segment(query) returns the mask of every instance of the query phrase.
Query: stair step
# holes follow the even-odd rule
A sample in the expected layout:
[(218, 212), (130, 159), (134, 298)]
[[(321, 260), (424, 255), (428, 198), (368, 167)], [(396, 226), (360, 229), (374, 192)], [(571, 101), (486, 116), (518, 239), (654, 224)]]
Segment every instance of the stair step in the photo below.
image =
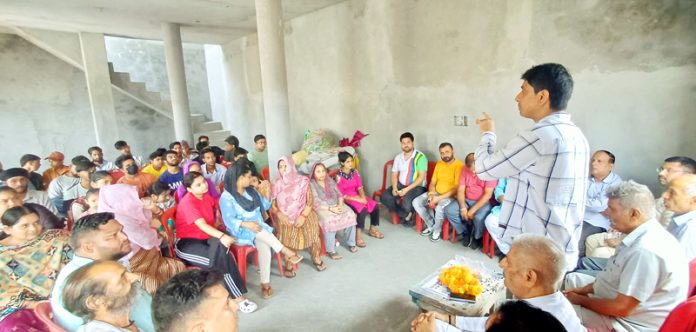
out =
[(223, 128), (221, 123), (216, 121), (207, 121), (209, 122), (198, 123), (194, 125), (193, 124), (194, 130), (194, 131), (201, 132), (208, 132), (213, 131), (222, 130)]

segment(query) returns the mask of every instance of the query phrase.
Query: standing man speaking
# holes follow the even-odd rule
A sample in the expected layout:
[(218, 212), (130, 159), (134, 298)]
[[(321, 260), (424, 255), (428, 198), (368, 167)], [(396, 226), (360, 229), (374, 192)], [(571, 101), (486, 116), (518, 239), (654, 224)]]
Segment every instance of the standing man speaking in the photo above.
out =
[(544, 235), (556, 242), (565, 252), (568, 271), (573, 270), (577, 264), (578, 246), (585, 206), (590, 152), (587, 140), (582, 132), (571, 120), (570, 114), (564, 111), (573, 91), (573, 80), (566, 68), (559, 64), (548, 63), (532, 67), (523, 74), (521, 90), (515, 98), (521, 116), (532, 120), (536, 123), (530, 128), (519, 133), (505, 147), (496, 150), (496, 136), (492, 117), (486, 113), (477, 122), (482, 133), (481, 140), (475, 152), (476, 172), (479, 178), (487, 181), (508, 178), (508, 182), (499, 221), (503, 230), (501, 236), (504, 243), (511, 244), (515, 236), (528, 233)]

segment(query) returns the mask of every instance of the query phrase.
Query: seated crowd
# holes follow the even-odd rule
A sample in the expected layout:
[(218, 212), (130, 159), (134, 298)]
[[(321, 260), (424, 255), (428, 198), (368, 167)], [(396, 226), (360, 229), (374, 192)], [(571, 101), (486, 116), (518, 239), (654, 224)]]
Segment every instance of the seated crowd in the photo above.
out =
[[(340, 151), (334, 177), (323, 163), (316, 163), (308, 175), (299, 174), (291, 156), (278, 159), (276, 179), (272, 183), (262, 175), (268, 166), (265, 136), (256, 135), (252, 153), (240, 147), (237, 137), (227, 137), (224, 149), (209, 145), (208, 137), (201, 136), (194, 151), (185, 140), (151, 152), (148, 163), (133, 154), (127, 142), (117, 141), (113, 147), (120, 153), (113, 163), (104, 159), (101, 147), (89, 147), (86, 156), (76, 156), (65, 166), (63, 153), (54, 150), (47, 158), (52, 166), (39, 176), (40, 156), (24, 155), (18, 167), (0, 171), (0, 261), (3, 290), (0, 294), (0, 330), (49, 330), (33, 309), (49, 300), (55, 322), (66, 331), (236, 331), (238, 311), (251, 314), (259, 305), (247, 297), (246, 278), (231, 255), (245, 245), (257, 250), (262, 298), (274, 296), (270, 280), (272, 255), (282, 256), (285, 277), (296, 277), (301, 250), (308, 249), (311, 262), (320, 273), (328, 267), (322, 259), (322, 246), (331, 260), (342, 259), (336, 244), (344, 244), (351, 254), (367, 246), (363, 234), (381, 240), (379, 203), (367, 195), (351, 154)], [(688, 264), (696, 259), (696, 161), (688, 157), (668, 157), (658, 170), (658, 179), (667, 190), (656, 200), (646, 185), (624, 180), (613, 171), (616, 158), (610, 151), (549, 153), (545, 140), (557, 140), (546, 128), (565, 121), (557, 100), (548, 95), (554, 79), (538, 92), (529, 85), (540, 84), (535, 67), (523, 75), (524, 84), (517, 100), (523, 116), (554, 124), (535, 128), (540, 144), (531, 148), (527, 132), (496, 153), (492, 121), (488, 116), (480, 120), (481, 144), (460, 162), (451, 143), (439, 144), (440, 160), (432, 164), (415, 146), (414, 136), (407, 132), (400, 135), (401, 152), (393, 158), (388, 186), (379, 198), (398, 224), (421, 227), (420, 234), (437, 243), (449, 224), (465, 247), (479, 249), (486, 234), (495, 242), (507, 289), (515, 299), (503, 303), (488, 317), (464, 317), (434, 311), (422, 313), (411, 324), (411, 331), (587, 331), (657, 331), (672, 310), (694, 292), (689, 287)], [(523, 109), (527, 90), (539, 94), (540, 109)], [(565, 166), (564, 173), (551, 173), (557, 163)], [(543, 192), (531, 192), (542, 183)], [(562, 69), (556, 75), (571, 77)]]

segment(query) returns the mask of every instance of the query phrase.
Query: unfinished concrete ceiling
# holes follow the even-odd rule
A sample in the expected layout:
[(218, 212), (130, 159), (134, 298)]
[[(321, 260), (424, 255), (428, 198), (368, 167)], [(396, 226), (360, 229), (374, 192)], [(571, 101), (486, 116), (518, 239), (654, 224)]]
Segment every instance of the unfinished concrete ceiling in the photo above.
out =
[[(119, 36), (160, 40), (162, 35), (160, 26), (162, 22), (172, 22), (181, 24), (182, 39), (187, 42), (204, 43), (224, 43), (256, 32), (255, 1), (250, 0), (111, 0), (0, 0), (0, 25), (28, 27), (52, 30), (76, 32), (96, 32)], [(286, 0), (282, 2), (284, 19), (288, 20), (343, 1), (344, 0)]]

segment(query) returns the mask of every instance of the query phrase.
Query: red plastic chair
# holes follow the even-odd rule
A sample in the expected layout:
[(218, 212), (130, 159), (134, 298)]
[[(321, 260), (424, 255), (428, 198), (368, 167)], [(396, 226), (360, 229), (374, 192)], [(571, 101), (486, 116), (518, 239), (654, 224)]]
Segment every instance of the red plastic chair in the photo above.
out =
[[(246, 286), (246, 281), (247, 261), (248, 255), (252, 253), (254, 254), (254, 263), (257, 268), (259, 266), (258, 259), (258, 252), (255, 247), (249, 246), (243, 246), (231, 245), (230, 250), (236, 260), (239, 272)], [(283, 261), (280, 253), (275, 252), (275, 256), (278, 264), (279, 270), (281, 277), (284, 277), (284, 272)]]
[(691, 332), (696, 331), (696, 296), (692, 296), (674, 308), (663, 323), (658, 332)]
[(379, 197), (386, 191), (388, 175), (389, 174), (389, 170), (393, 164), (393, 160), (389, 160), (384, 164), (383, 171), (382, 185), (380, 190), (373, 191), (372, 198), (375, 200)]
[(53, 315), (51, 305), (49, 301), (41, 301), (36, 304), (34, 311), (39, 320), (48, 326), (50, 332), (67, 332), (63, 328), (53, 321)]
[(268, 165), (261, 170), (261, 174), (262, 180), (269, 180), (270, 182), (270, 171)]
[(176, 205), (163, 212), (160, 220), (164, 229), (170, 239), (168, 240), (170, 257), (174, 258), (176, 257), (174, 249), (175, 238), (175, 234), (174, 229), (170, 229), (168, 223), (168, 219), (172, 219), (174, 221), (176, 217)]
[(494, 240), (490, 235), (487, 229), (484, 231), (483, 242), (483, 246), (482, 250), (488, 257), (492, 259), (494, 257), (495, 253), (495, 247), (496, 245)]

